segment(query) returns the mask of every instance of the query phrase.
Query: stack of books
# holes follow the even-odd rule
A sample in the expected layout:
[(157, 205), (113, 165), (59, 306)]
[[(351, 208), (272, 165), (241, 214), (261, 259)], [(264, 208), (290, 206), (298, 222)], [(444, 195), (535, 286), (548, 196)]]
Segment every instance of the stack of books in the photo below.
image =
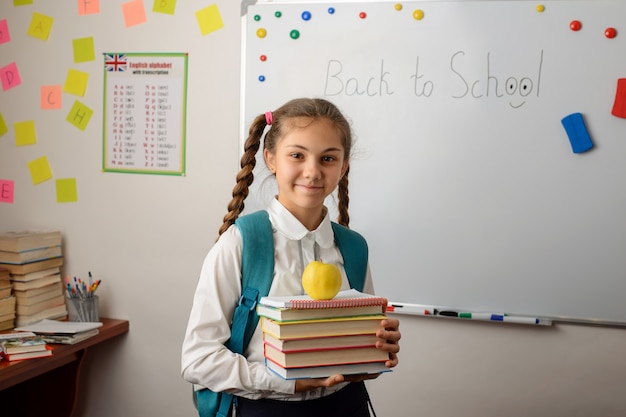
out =
[(67, 313), (60, 269), (63, 263), (62, 248), (62, 237), (60, 231), (36, 230), (29, 231), (0, 233), (0, 267), (9, 270), (15, 301), (15, 325), (20, 326), (32, 323), (48, 318), (53, 319), (66, 317)]
[(376, 348), (376, 332), (381, 328), (380, 323), (386, 316), (387, 299), (366, 294), (353, 290), (341, 291), (333, 300), (313, 300), (307, 296), (273, 297), (263, 297), (257, 306), (263, 335), (266, 364), (269, 369), (285, 379), (317, 378), (340, 374), (344, 375), (378, 373), (390, 371), (384, 364), (389, 358), (387, 353)]
[(52, 355), (52, 350), (44, 339), (31, 332), (21, 332), (17, 333), (0, 334), (0, 356), (3, 360), (12, 361), (44, 357)]
[(15, 313), (15, 298), (12, 294), (12, 285), (10, 279), (10, 273), (8, 269), (0, 268), (0, 331), (10, 329), (14, 327)]

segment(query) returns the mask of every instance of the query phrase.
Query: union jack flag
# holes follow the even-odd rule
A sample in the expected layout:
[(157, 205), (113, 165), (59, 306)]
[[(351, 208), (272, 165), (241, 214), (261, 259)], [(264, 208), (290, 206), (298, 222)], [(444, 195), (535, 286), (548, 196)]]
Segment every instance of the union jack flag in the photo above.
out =
[(111, 72), (119, 72), (126, 71), (127, 67), (128, 59), (125, 54), (105, 54), (105, 70)]

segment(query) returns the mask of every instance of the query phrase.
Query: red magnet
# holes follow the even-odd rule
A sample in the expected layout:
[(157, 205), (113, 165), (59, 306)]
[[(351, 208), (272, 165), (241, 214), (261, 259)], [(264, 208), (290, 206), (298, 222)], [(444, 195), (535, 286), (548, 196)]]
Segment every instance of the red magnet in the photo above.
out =
[(582, 27), (582, 26), (581, 22), (577, 20), (572, 20), (574, 21), (570, 22), (570, 29), (573, 31), (579, 31)]
[(617, 33), (616, 29), (614, 28), (607, 28), (604, 33), (607, 38), (611, 39), (616, 37)]
[(626, 118), (626, 78), (621, 78), (617, 80), (617, 85), (615, 97), (613, 106), (611, 114), (617, 117)]
[(265, 62), (267, 59), (266, 55), (261, 55), (260, 58), (261, 61)]
[(364, 12), (360, 12), (359, 15), (359, 16), (361, 19), (365, 19), (367, 16), (368, 15)]

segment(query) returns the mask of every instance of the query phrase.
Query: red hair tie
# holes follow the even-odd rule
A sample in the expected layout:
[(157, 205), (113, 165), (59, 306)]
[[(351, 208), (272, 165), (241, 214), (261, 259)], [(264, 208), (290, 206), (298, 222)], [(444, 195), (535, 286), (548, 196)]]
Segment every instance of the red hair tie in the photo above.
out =
[(265, 117), (267, 125), (272, 125), (273, 120), (273, 116), (271, 111), (269, 111), (265, 113)]

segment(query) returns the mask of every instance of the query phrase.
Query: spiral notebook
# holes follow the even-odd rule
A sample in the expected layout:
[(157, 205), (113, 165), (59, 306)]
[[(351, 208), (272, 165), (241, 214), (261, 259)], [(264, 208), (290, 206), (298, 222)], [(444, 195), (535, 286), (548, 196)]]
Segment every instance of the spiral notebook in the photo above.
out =
[(315, 300), (307, 295), (293, 296), (270, 296), (262, 297), (259, 303), (271, 307), (287, 309), (316, 309), (339, 308), (370, 306), (383, 306), (383, 312), (389, 302), (386, 298), (363, 293), (355, 289), (352, 289), (339, 292), (333, 299), (327, 300)]

